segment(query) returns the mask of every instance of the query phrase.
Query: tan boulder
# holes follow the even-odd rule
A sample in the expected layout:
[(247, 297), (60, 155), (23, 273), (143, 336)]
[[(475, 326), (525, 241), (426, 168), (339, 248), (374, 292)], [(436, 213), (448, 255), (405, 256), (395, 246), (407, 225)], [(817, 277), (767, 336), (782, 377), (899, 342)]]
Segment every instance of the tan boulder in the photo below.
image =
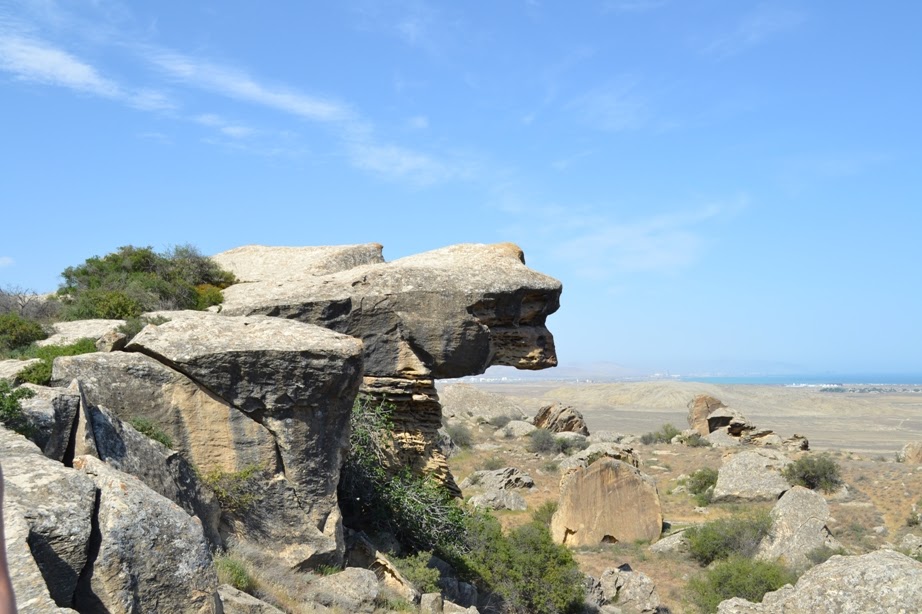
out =
[(281, 247), (254, 245), (242, 246), (215, 255), (211, 257), (221, 268), (234, 274), (240, 282), (284, 281), (309, 276), (324, 275), (350, 269), (361, 265), (384, 262), (382, 253), (383, 245), (371, 243), (356, 245), (292, 247)]
[(714, 397), (702, 394), (697, 396), (688, 403), (688, 422), (689, 426), (703, 436), (708, 435), (712, 431), (708, 427), (707, 418), (712, 412), (719, 408), (723, 408), (727, 407), (724, 403)]
[(655, 542), (661, 534), (663, 519), (657, 490), (653, 480), (628, 463), (604, 457), (585, 468), (574, 469), (561, 480), (559, 505), (551, 521), (552, 536), (556, 542), (572, 547), (597, 545), (601, 543), (611, 543), (644, 541)]
[(899, 460), (904, 463), (911, 464), (922, 464), (922, 441), (917, 441), (908, 443), (904, 446), (899, 454)]
[(82, 339), (88, 338), (94, 341), (110, 333), (117, 332), (118, 328), (125, 324), (124, 320), (93, 319), (85, 320), (58, 322), (52, 325), (53, 332), (48, 338), (35, 342), (38, 347), (51, 346), (60, 346), (72, 344)]
[(581, 413), (570, 406), (559, 403), (554, 403), (549, 405), (542, 407), (534, 419), (534, 423), (535, 427), (545, 429), (555, 433), (570, 432), (579, 434), (585, 436), (589, 436), (589, 430)]

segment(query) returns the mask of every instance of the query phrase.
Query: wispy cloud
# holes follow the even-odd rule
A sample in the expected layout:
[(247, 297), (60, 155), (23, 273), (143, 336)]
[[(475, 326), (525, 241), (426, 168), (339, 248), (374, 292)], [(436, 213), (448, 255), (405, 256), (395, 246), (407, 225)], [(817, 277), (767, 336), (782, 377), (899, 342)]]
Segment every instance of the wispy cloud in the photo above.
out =
[(666, 5), (669, 0), (610, 0), (602, 4), (603, 12), (632, 13), (639, 13), (646, 12), (658, 9)]
[(47, 42), (36, 38), (0, 31), (0, 70), (15, 75), (18, 79), (61, 87), (125, 103), (142, 110), (160, 110), (172, 108), (173, 104), (164, 93), (151, 89), (133, 90), (122, 86), (115, 81), (105, 77), (94, 66)]
[(1, 258), (0, 256), (0, 268), (8, 267), (13, 265), (14, 263), (14, 259), (10, 257), (6, 256), (2, 256)]
[(649, 111), (646, 103), (637, 95), (635, 83), (629, 79), (621, 82), (592, 90), (568, 102), (567, 108), (576, 114), (579, 120), (596, 129), (615, 132), (640, 128), (648, 119)]
[(429, 126), (429, 120), (427, 116), (418, 115), (420, 116), (414, 116), (408, 119), (407, 123), (409, 127), (419, 130), (427, 129)]
[(253, 136), (256, 132), (254, 129), (236, 122), (231, 122), (216, 114), (203, 114), (194, 118), (196, 122), (202, 125), (214, 128), (226, 136), (234, 138), (243, 138)]
[(799, 27), (806, 19), (806, 14), (790, 9), (765, 5), (761, 5), (744, 17), (732, 31), (714, 39), (704, 46), (704, 53), (722, 58), (735, 55), (749, 48), (760, 44), (774, 36)]

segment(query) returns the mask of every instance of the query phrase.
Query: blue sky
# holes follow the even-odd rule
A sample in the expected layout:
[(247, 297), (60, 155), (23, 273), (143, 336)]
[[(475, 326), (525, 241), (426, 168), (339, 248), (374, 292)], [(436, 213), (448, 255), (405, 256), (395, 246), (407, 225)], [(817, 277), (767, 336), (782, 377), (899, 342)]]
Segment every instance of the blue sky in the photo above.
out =
[(0, 1), (0, 192), (4, 222), (0, 240), (0, 282), (49, 292), (64, 268), (129, 243), (161, 248), (190, 242), (209, 254), (245, 244), (310, 245), (380, 242), (388, 260), (454, 243), (514, 241), (524, 248), (529, 265), (564, 281), (562, 308), (549, 319), (563, 365), (608, 363), (643, 372), (922, 372), (921, 187), (920, 183), (922, 5), (915, 2), (752, 2), (744, 0), (648, 0), (453, 2), (344, 0), (340, 2)]

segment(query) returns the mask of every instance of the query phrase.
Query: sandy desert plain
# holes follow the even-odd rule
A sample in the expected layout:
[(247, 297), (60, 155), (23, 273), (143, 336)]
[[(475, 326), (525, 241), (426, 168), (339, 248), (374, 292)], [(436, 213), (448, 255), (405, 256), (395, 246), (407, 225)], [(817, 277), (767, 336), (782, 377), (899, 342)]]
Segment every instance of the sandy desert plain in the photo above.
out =
[[(784, 439), (796, 433), (808, 437), (811, 451), (786, 453), (793, 460), (804, 454), (827, 453), (838, 463), (847, 489), (826, 497), (830, 511), (829, 529), (850, 554), (862, 554), (883, 547), (896, 547), (907, 532), (920, 533), (920, 527), (909, 527), (907, 520), (922, 511), (922, 466), (897, 462), (896, 455), (906, 442), (922, 440), (922, 394), (900, 385), (871, 392), (821, 392), (819, 388), (760, 385), (722, 385), (668, 380), (624, 383), (571, 383), (552, 381), (471, 382), (479, 391), (504, 396), (531, 416), (541, 407), (557, 400), (582, 412), (590, 432), (607, 431), (637, 435), (654, 431), (668, 422), (680, 429), (687, 428), (687, 403), (699, 394), (710, 394), (744, 415), (759, 429), (772, 429)], [(703, 467), (718, 469), (732, 449), (690, 447), (678, 444), (638, 444), (632, 444), (643, 463), (642, 470), (655, 479), (668, 531), (755, 509), (770, 509), (773, 503), (713, 504), (701, 509), (681, 487), (686, 476)], [(533, 511), (547, 501), (557, 501), (560, 480), (553, 457), (528, 453), (525, 440), (504, 438), (499, 430), (483, 424), (473, 430), (474, 445), (448, 460), (459, 483), (474, 470), (512, 465), (534, 477), (536, 487), (524, 495), (528, 511), (496, 513), (508, 528), (528, 521)], [(673, 614), (698, 611), (688, 602), (687, 583), (703, 569), (686, 555), (652, 553), (646, 543), (603, 545), (573, 551), (582, 570), (599, 578), (604, 570), (626, 563), (652, 577), (662, 602)], [(476, 487), (464, 491), (465, 498), (479, 493)]]

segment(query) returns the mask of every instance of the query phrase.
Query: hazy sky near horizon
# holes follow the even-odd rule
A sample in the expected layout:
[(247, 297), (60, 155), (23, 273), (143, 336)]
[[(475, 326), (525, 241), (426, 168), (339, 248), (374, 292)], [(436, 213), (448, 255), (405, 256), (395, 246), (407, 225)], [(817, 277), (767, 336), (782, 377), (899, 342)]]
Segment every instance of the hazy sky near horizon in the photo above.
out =
[(564, 282), (561, 310), (550, 318), (562, 366), (606, 362), (645, 372), (922, 372), (922, 292), (918, 271), (922, 258), (922, 99), (922, 4), (906, 0), (883, 3), (721, 0), (473, 1), (380, 0), (235, 2), (0, 0), (0, 190), (4, 226), (0, 236), (0, 283), (50, 292), (63, 269), (128, 244), (161, 248), (190, 242), (209, 255), (244, 244), (323, 245), (380, 242), (388, 260), (455, 243), (512, 241), (523, 247), (529, 265)]

